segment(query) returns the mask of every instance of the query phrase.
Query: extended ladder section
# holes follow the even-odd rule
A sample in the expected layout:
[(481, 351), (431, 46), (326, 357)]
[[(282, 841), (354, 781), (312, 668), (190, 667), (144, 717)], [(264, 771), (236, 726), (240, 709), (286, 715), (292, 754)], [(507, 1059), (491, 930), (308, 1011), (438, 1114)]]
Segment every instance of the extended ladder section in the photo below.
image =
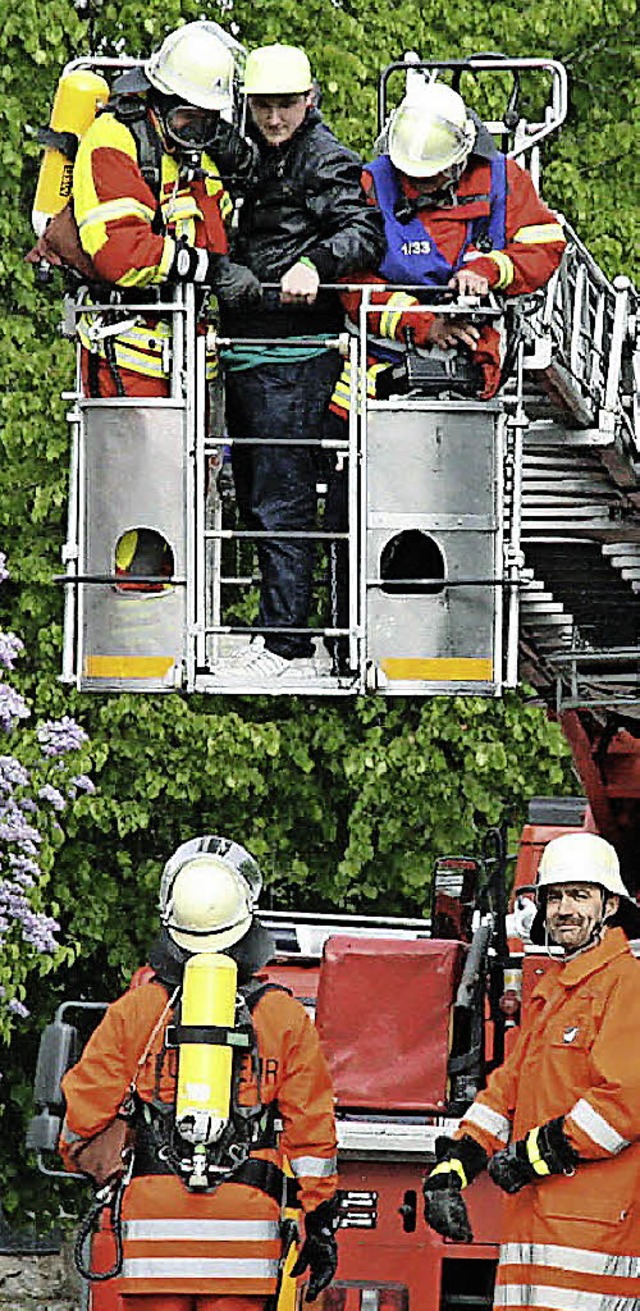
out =
[(640, 497), (639, 472), (640, 341), (638, 337), (638, 291), (622, 276), (610, 284), (573, 231), (567, 227), (568, 247), (561, 267), (532, 309), (523, 308), (521, 328), (525, 345), (525, 392), (523, 400), (529, 423), (524, 436), (522, 507), (522, 542), (525, 564), (521, 597), (522, 639), (525, 658), (523, 673), (555, 699), (559, 709), (586, 704), (636, 703), (640, 696), (638, 653), (640, 606)]
[[(163, 289), (162, 298), (120, 305), (117, 292), (96, 305), (84, 291), (69, 306), (72, 320), (84, 313), (97, 349), (126, 321), (150, 314), (171, 323), (169, 396), (149, 399), (92, 399), (82, 393), (79, 366), (69, 416), (72, 433), (63, 677), (83, 690), (306, 694), (315, 696), (472, 694), (494, 696), (526, 677), (562, 707), (598, 700), (637, 701), (640, 534), (637, 440), (638, 394), (637, 292), (626, 279), (608, 280), (570, 229), (562, 267), (544, 291), (516, 302), (447, 302), (445, 311), (504, 329), (509, 375), (491, 403), (460, 387), (451, 359), (438, 381), (419, 352), (407, 352), (390, 395), (368, 395), (366, 377), (372, 313), (371, 288), (362, 288), (359, 325), (324, 344), (349, 366), (349, 420), (329, 423), (321, 438), (307, 443), (317, 471), (318, 516), (313, 530), (266, 533), (242, 518), (236, 500), (232, 465), (246, 438), (229, 439), (224, 420), (224, 362), (247, 342), (220, 336), (215, 311), (192, 287)], [(387, 95), (395, 77), (445, 75), (455, 84), (508, 74), (514, 82), (504, 114), (486, 124), (505, 152), (520, 159), (539, 181), (539, 143), (562, 124), (566, 111), (566, 75), (556, 61), (486, 59), (394, 65), (382, 75), (381, 126), (384, 130)], [(304, 540), (316, 563), (310, 622), (316, 655), (302, 678), (258, 682), (241, 660), (253, 636), (270, 634), (257, 624), (263, 542)], [(535, 122), (525, 120), (517, 109), (520, 82), (541, 76), (547, 99)], [(207, 377), (206, 354), (218, 351), (218, 377)], [(441, 313), (443, 303), (434, 299), (421, 309)], [(263, 441), (283, 444), (278, 432), (268, 432)], [(288, 340), (296, 350), (306, 339)]]

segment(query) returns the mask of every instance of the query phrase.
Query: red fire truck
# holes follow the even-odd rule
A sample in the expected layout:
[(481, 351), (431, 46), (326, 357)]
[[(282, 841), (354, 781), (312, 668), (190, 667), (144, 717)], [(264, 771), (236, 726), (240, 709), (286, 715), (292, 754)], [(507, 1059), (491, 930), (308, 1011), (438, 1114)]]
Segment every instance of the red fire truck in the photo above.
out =
[[(322, 1311), (478, 1311), (490, 1307), (501, 1231), (501, 1194), (484, 1174), (471, 1185), (467, 1200), (475, 1240), (467, 1246), (441, 1239), (423, 1221), (421, 1181), (433, 1161), (436, 1136), (454, 1131), (459, 1118), (515, 1036), (520, 1015), (551, 957), (526, 941), (532, 901), (517, 889), (531, 883), (545, 843), (562, 832), (596, 827), (585, 799), (534, 800), (520, 839), (511, 902), (505, 906), (505, 853), (502, 833), (489, 831), (481, 859), (453, 856), (436, 861), (430, 920), (272, 913), (262, 917), (275, 938), (276, 952), (263, 977), (288, 987), (314, 1014), (336, 1089), (342, 1214), (338, 1276), (321, 1301)], [(37, 1150), (42, 1168), (50, 1174), (63, 1108), (60, 1081), (104, 1007), (101, 1003), (64, 1002), (42, 1037), (34, 1091), (39, 1110), (29, 1128), (28, 1145)], [(120, 1311), (116, 1279), (84, 1285), (85, 1311)], [(109, 1270), (114, 1260), (113, 1234), (109, 1229), (99, 1232), (85, 1258), (95, 1271)], [(291, 1311), (300, 1295), (285, 1276), (279, 1309)]]

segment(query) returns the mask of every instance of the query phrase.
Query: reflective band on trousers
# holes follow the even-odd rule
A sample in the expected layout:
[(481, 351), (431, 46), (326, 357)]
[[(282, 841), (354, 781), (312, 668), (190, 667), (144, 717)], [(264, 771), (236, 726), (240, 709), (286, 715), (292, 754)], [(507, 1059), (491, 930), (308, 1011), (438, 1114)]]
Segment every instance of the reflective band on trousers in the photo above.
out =
[(463, 1122), (475, 1124), (479, 1127), (505, 1143), (509, 1141), (511, 1126), (508, 1119), (494, 1111), (483, 1103), (476, 1102), (464, 1113)]
[(544, 1285), (508, 1285), (496, 1287), (494, 1298), (494, 1307), (544, 1308), (544, 1311), (638, 1311), (638, 1298), (604, 1294), (583, 1292), (574, 1289)]
[(502, 1245), (500, 1255), (500, 1267), (507, 1265), (536, 1265), (568, 1271), (574, 1270), (587, 1275), (601, 1275), (629, 1279), (640, 1277), (640, 1257), (606, 1254), (591, 1249), (577, 1248), (551, 1244), (510, 1242)]
[(172, 1279), (190, 1279), (267, 1280), (277, 1278), (279, 1263), (277, 1259), (261, 1259), (186, 1257), (167, 1258), (149, 1256), (133, 1257), (125, 1256), (122, 1269), (122, 1278), (131, 1280)]
[(581, 1098), (574, 1106), (569, 1113), (571, 1120), (589, 1137), (599, 1146), (613, 1155), (617, 1154), (623, 1149), (629, 1146), (629, 1142), (620, 1135), (609, 1122), (594, 1109), (586, 1099)]
[(337, 1173), (337, 1158), (323, 1158), (311, 1156), (290, 1159), (290, 1163), (293, 1174), (297, 1177), (302, 1176), (322, 1178)]
[(281, 1236), (278, 1221), (211, 1219), (189, 1219), (134, 1219), (123, 1222), (123, 1236), (126, 1241), (235, 1241), (275, 1241)]

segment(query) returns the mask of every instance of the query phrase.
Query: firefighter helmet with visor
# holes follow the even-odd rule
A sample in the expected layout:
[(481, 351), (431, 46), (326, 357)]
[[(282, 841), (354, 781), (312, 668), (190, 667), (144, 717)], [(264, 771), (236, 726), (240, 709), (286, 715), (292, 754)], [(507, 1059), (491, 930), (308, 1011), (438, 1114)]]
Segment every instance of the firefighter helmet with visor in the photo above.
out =
[(184, 25), (169, 34), (159, 49), (145, 62), (144, 71), (153, 88), (164, 96), (175, 97), (184, 104), (212, 111), (230, 111), (233, 107), (235, 62), (232, 50), (215, 23), (198, 21)]
[(475, 142), (477, 130), (460, 95), (444, 83), (435, 82), (427, 85), (419, 96), (409, 95), (403, 100), (391, 117), (388, 135), (388, 152), (395, 169), (411, 178), (428, 178), (456, 167), (462, 171)]
[(243, 847), (226, 838), (209, 835), (183, 843), (166, 864), (163, 872), (160, 890), (160, 915), (162, 923), (175, 943), (188, 952), (223, 951), (241, 940), (251, 927), (262, 884), (262, 878), (256, 862)]

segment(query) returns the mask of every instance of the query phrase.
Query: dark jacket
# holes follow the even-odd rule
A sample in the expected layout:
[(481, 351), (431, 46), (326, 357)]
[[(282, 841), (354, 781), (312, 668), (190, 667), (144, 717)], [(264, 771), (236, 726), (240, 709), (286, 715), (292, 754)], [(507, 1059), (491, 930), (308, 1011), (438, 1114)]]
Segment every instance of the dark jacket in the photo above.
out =
[[(254, 127), (251, 131), (258, 148), (251, 179), (244, 189), (238, 227), (233, 238), (232, 257), (239, 262), (248, 265), (262, 282), (276, 283), (304, 255), (316, 266), (321, 282), (335, 282), (346, 275), (377, 266), (384, 252), (384, 233), (380, 215), (366, 201), (361, 186), (361, 162), (355, 154), (336, 139), (315, 109), (311, 109), (293, 137), (280, 148), (268, 145)], [(278, 336), (340, 331), (344, 315), (336, 294), (320, 293), (314, 306), (277, 308), (280, 300), (275, 291), (270, 299), (274, 308), (224, 316), (224, 330), (236, 336)]]

